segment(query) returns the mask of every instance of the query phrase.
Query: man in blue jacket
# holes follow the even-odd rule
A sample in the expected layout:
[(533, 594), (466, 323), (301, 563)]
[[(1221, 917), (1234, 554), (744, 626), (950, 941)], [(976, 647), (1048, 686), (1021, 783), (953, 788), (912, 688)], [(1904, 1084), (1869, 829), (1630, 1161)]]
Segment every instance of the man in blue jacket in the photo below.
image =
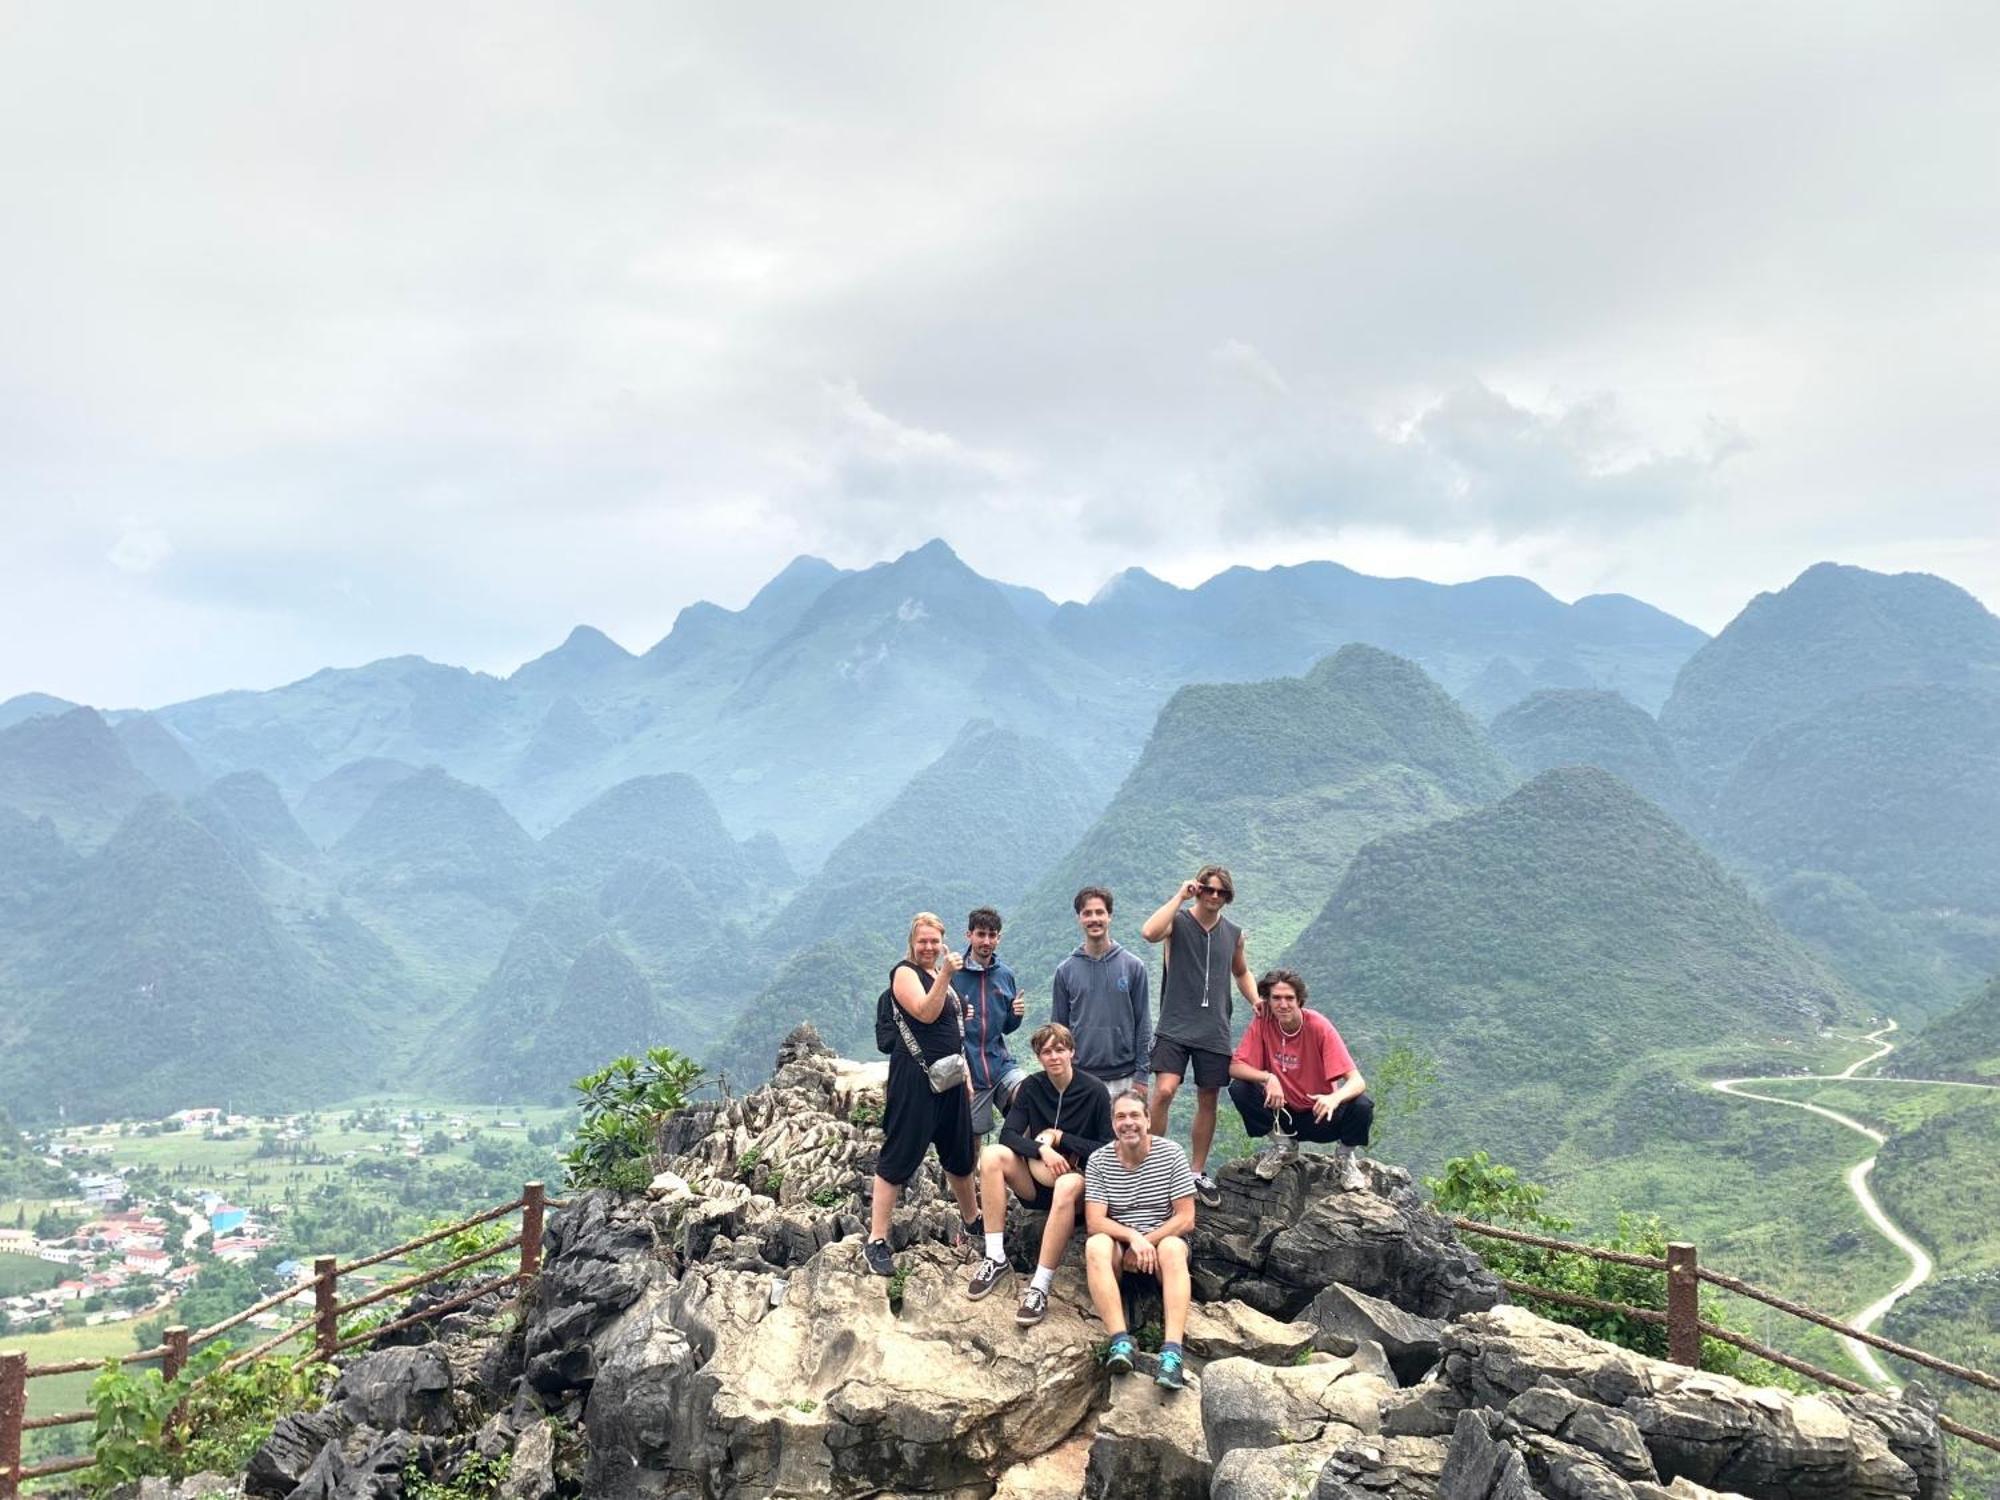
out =
[(982, 1138), (993, 1128), (995, 1107), (1004, 1115), (1027, 1073), (1012, 1057), (1005, 1039), (1022, 1025), (1026, 1006), (1012, 971), (996, 957), (1003, 924), (999, 912), (985, 905), (968, 913), (964, 964), (951, 980), (965, 1013), (965, 1045), (969, 1077), (973, 1134)]

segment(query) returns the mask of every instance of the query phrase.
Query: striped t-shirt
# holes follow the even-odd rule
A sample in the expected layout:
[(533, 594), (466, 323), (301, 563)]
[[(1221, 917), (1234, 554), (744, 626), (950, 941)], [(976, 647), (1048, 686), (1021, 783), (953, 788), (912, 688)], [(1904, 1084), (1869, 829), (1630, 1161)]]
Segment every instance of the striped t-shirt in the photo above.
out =
[(1103, 1204), (1110, 1219), (1141, 1234), (1148, 1234), (1172, 1217), (1174, 1200), (1195, 1195), (1195, 1185), (1189, 1161), (1181, 1146), (1169, 1139), (1153, 1136), (1147, 1155), (1136, 1170), (1128, 1170), (1121, 1159), (1115, 1140), (1092, 1152), (1085, 1169), (1085, 1201)]

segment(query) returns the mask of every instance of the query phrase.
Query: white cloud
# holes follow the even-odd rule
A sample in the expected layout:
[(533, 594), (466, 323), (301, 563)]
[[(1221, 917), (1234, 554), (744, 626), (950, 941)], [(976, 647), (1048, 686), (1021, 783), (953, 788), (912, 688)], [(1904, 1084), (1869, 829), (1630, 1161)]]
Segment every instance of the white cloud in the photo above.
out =
[(174, 548), (166, 533), (154, 527), (134, 526), (122, 533), (107, 555), (107, 560), (120, 572), (136, 575), (152, 573), (173, 556)]

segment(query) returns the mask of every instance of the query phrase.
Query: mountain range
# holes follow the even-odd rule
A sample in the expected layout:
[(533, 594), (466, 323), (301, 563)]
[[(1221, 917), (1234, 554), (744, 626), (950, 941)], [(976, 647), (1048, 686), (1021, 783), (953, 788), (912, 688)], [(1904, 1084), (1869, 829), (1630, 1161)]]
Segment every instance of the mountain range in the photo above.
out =
[[(786, 1029), (808, 1015), (849, 1051), (868, 1047), (867, 1013), (916, 909), (940, 910), (954, 939), (971, 904), (997, 904), (1009, 918), (1003, 948), (1036, 1006), (1075, 935), (1069, 896), (1084, 882), (1112, 885), (1124, 936), (1200, 862), (1230, 864), (1257, 967), (1288, 952), (1337, 992), (1365, 1041), (1438, 1031), (1445, 1065), (1491, 1097), (1548, 1112), (1548, 1098), (1493, 1067), (1580, 1025), (1588, 1058), (1609, 1013), (1658, 1061), (1674, 1025), (1741, 1051), (1874, 1007), (1918, 1020), (1956, 1005), (2000, 965), (1995, 743), (2000, 622), (1943, 580), (1822, 565), (1753, 604), (1714, 640), (1638, 601), (1601, 595), (1566, 606), (1519, 578), (1450, 586), (1368, 578), (1332, 564), (1227, 572), (1192, 590), (1128, 571), (1082, 605), (983, 578), (937, 542), (859, 572), (800, 558), (737, 611), (693, 604), (658, 645), (636, 656), (588, 626), (504, 679), (404, 657), (285, 686), (112, 715), (39, 694), (0, 703), (0, 1090), (21, 1117), (164, 1109), (219, 1097), (306, 1102), (398, 1082), (449, 1088), (474, 1098), (550, 1097), (608, 1052), (662, 1040), (754, 1077)], [(1533, 1150), (1557, 1151), (1575, 1132), (1555, 1108)]]

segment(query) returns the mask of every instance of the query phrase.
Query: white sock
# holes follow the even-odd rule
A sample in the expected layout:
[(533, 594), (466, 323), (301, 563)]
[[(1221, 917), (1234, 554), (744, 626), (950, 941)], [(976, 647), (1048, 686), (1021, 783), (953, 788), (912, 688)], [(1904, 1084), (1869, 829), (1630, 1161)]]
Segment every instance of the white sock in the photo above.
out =
[(1038, 1266), (1033, 1276), (1031, 1284), (1034, 1289), (1046, 1292), (1051, 1288), (1056, 1268), (1043, 1266)]
[(1004, 1231), (1002, 1232), (986, 1232), (984, 1237), (985, 1241), (985, 1254), (988, 1259), (995, 1261), (1004, 1261), (1006, 1257), (1004, 1247)]

